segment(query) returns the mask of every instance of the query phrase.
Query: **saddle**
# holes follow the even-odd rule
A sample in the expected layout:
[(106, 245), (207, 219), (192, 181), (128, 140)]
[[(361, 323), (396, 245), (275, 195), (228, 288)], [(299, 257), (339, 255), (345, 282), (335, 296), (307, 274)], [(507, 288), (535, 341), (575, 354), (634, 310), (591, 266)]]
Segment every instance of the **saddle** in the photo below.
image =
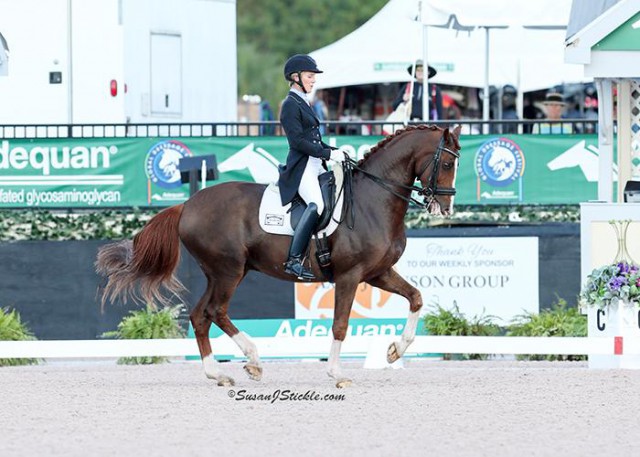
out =
[[(337, 228), (342, 218), (344, 195), (341, 191), (344, 179), (344, 169), (340, 166), (336, 166), (333, 170), (319, 175), (319, 179), (324, 203), (324, 209), (314, 230), (314, 235), (316, 242), (316, 256), (324, 275), (328, 280), (332, 281), (330, 253), (328, 238)], [(277, 183), (270, 183), (265, 190), (259, 207), (259, 225), (267, 233), (292, 236), (307, 205), (298, 194), (291, 203), (281, 206), (280, 193)]]
[[(324, 209), (318, 220), (318, 222), (314, 232), (317, 232), (327, 227), (332, 216), (335, 205), (336, 180), (333, 171), (328, 171), (318, 176), (324, 205)], [(297, 193), (288, 211), (291, 215), (291, 227), (295, 230), (304, 211), (308, 205), (304, 201)]]

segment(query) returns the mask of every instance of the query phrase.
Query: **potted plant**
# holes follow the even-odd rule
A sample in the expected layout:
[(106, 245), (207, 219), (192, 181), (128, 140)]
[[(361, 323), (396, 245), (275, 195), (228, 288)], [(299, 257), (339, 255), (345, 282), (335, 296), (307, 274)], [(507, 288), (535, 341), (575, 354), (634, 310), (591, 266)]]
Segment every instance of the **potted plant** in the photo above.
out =
[(588, 276), (585, 284), (580, 293), (580, 301), (583, 306), (594, 306), (600, 309), (606, 309), (610, 306), (617, 306), (621, 304), (633, 306), (637, 306), (640, 301), (640, 267), (636, 264), (625, 261), (621, 261), (594, 269)]
[(589, 368), (633, 368), (640, 369), (640, 354), (629, 354), (624, 352), (624, 337), (640, 338), (640, 266), (633, 261), (629, 255), (626, 246), (626, 233), (630, 221), (624, 221), (609, 221), (616, 233), (618, 244), (618, 252), (613, 262), (594, 269), (587, 277), (580, 294), (580, 305), (587, 311), (588, 319), (588, 337), (615, 337), (611, 354), (589, 354)]

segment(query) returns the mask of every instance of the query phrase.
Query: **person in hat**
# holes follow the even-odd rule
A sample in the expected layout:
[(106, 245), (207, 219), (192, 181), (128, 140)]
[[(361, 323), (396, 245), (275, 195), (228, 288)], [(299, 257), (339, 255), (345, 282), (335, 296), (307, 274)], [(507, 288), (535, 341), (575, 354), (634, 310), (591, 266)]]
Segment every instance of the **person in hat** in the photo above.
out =
[(313, 273), (304, 266), (303, 259), (318, 219), (323, 212), (324, 206), (318, 176), (327, 169), (326, 160), (341, 162), (345, 160), (345, 154), (323, 142), (319, 128), (320, 122), (310, 105), (310, 95), (315, 84), (316, 74), (322, 73), (313, 58), (307, 55), (297, 54), (287, 60), (284, 67), (284, 76), (290, 86), (290, 90), (281, 107), (280, 122), (288, 140), (289, 150), (285, 165), (280, 167), (279, 186), (282, 205), (290, 204), (297, 194), (304, 200), (307, 206), (295, 230), (290, 247), (288, 258), (284, 266), (284, 271), (301, 279), (309, 280), (315, 279)]
[(551, 92), (547, 94), (543, 103), (546, 115), (546, 122), (534, 125), (533, 128), (532, 133), (549, 134), (569, 134), (573, 133), (571, 124), (569, 123), (562, 122), (562, 115), (566, 105), (562, 94), (555, 92)]
[[(394, 100), (392, 107), (395, 111), (402, 102), (406, 103), (411, 99), (411, 109), (410, 120), (423, 120), (424, 73), (424, 65), (422, 60), (418, 60), (415, 65), (409, 65), (406, 70), (410, 75), (415, 76), (415, 80), (413, 90), (413, 96), (410, 95), (411, 89), (411, 82), (405, 84), (399, 92)], [(440, 89), (434, 84), (427, 85), (430, 97), (429, 104), (430, 114), (427, 119), (434, 120), (438, 120), (442, 119), (443, 107), (442, 95)], [(428, 74), (427, 79), (430, 79), (438, 73), (435, 68), (428, 66)]]

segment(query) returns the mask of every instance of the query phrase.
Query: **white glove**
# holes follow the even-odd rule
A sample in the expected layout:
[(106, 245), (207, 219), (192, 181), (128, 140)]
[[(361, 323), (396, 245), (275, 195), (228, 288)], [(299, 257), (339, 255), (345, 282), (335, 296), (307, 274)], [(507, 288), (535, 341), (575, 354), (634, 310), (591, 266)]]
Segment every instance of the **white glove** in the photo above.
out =
[(332, 150), (330, 156), (330, 160), (334, 161), (339, 163), (345, 161), (345, 154), (343, 151), (339, 150)]

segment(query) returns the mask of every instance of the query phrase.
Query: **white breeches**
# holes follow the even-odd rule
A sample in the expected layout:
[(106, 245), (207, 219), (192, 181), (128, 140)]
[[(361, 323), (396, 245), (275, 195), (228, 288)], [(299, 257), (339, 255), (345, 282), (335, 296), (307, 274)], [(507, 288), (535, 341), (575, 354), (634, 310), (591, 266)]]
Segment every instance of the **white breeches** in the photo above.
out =
[(321, 215), (324, 209), (324, 205), (319, 182), (317, 177), (325, 171), (322, 165), (322, 160), (315, 157), (310, 157), (303, 173), (298, 192), (302, 198), (307, 204), (314, 203), (317, 205), (317, 209), (318, 215)]

